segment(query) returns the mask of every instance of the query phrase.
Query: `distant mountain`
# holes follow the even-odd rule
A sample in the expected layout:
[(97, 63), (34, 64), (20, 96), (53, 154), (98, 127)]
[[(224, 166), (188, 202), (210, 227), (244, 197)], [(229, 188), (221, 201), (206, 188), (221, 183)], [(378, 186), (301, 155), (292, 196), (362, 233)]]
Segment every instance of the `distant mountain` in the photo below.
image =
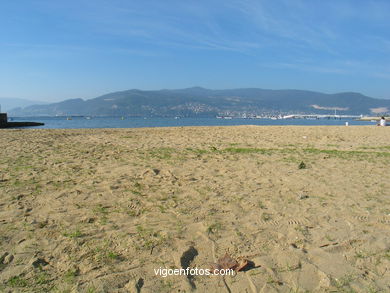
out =
[(148, 91), (135, 89), (107, 94), (90, 100), (74, 99), (52, 104), (28, 106), (10, 111), (10, 115), (14, 116), (71, 115), (110, 116), (157, 117), (196, 117), (233, 116), (237, 117), (242, 116), (268, 114), (272, 115), (294, 113), (333, 114), (336, 109), (337, 114), (378, 114), (390, 111), (390, 100), (377, 99), (368, 97), (358, 93), (351, 92), (332, 94), (326, 94), (312, 91), (294, 90), (270, 90), (254, 88), (219, 90), (212, 90), (199, 87), (185, 89)]
[(31, 105), (43, 104), (47, 104), (47, 103), (39, 101), (35, 101), (17, 98), (0, 98), (1, 112), (6, 112), (10, 110), (11, 109), (18, 108), (16, 107), (24, 108)]

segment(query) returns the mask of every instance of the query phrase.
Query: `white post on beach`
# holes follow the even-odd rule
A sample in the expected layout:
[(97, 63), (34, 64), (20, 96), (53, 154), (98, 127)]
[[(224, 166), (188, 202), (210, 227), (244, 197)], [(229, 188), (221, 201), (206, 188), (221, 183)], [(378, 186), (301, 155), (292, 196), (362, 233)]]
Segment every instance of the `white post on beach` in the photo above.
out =
[(345, 126), (348, 126), (349, 124), (349, 122), (345, 122)]

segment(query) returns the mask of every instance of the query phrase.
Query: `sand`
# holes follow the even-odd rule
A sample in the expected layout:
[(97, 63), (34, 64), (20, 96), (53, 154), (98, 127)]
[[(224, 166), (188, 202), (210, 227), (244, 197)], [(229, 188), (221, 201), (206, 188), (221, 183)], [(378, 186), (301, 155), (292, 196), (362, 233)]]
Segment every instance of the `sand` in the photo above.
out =
[[(206, 127), (75, 130), (0, 130), (0, 291), (9, 292), (302, 292), (390, 292), (390, 129), (371, 126), (327, 127), (287, 126), (241, 126), (237, 127)], [(154, 268), (208, 268), (227, 252), (234, 258), (248, 258), (253, 264), (235, 276), (196, 276), (190, 279), (184, 276), (155, 276)]]

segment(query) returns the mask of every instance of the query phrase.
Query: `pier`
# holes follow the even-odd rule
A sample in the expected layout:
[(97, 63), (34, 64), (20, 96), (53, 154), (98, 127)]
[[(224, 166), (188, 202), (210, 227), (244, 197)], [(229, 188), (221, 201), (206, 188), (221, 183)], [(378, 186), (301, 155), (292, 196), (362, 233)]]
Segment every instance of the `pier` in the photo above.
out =
[(8, 122), (8, 120), (7, 113), (0, 113), (0, 128), (7, 128), (22, 127), (41, 126), (45, 125), (43, 124), (45, 123), (35, 122)]
[(360, 115), (339, 115), (335, 114), (329, 115), (309, 114), (292, 114), (290, 115), (286, 115), (281, 118), (284, 119), (360, 119), (364, 116)]

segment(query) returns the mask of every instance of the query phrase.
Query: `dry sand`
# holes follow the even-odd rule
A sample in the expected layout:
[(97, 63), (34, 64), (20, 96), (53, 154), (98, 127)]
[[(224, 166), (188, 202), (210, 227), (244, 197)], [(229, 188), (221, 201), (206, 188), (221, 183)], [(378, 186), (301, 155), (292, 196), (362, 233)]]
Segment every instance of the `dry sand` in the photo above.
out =
[[(347, 127), (241, 126), (237, 127), (200, 127), (104, 130), (0, 130), (0, 291), (10, 292), (323, 292), (390, 292), (390, 129), (371, 126)], [(156, 277), (154, 268), (179, 268), (189, 263), (190, 267), (207, 268), (227, 251), (234, 257), (246, 257), (255, 264), (234, 277), (198, 276), (190, 280), (183, 276)], [(188, 250), (197, 256), (187, 259)]]

